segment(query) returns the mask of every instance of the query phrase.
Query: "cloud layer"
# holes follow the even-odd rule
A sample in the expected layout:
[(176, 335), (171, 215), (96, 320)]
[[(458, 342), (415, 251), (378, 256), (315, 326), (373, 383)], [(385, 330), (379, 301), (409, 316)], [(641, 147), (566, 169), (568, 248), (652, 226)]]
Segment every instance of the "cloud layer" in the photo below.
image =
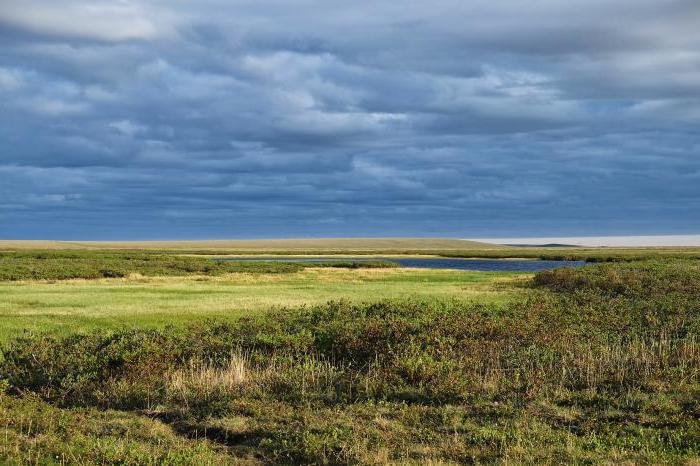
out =
[(33, 0), (0, 2), (0, 222), (0, 237), (101, 239), (399, 235), (502, 236), (637, 233), (688, 233), (700, 231), (700, 6), (696, 0), (588, 0), (391, 2), (170, 0), (130, 1)]

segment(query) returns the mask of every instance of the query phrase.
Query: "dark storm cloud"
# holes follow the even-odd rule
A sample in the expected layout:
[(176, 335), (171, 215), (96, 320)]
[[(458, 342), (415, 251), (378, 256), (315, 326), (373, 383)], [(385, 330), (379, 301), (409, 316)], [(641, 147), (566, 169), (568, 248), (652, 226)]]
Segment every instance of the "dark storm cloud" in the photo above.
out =
[(113, 238), (369, 235), (430, 235), (473, 236), (692, 232), (700, 229), (700, 61), (700, 6), (695, 0), (541, 1), (339, 2), (299, 1), (98, 1), (0, 0), (0, 237)]

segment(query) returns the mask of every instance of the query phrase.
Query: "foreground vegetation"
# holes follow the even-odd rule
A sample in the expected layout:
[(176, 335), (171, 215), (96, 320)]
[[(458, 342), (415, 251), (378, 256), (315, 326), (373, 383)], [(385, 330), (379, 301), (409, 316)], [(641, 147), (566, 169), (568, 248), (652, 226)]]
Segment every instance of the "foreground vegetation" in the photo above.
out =
[(698, 462), (700, 455), (700, 264), (687, 260), (610, 263), (538, 273), (522, 298), (490, 303), (450, 299), (399, 299), (364, 304), (341, 302), (279, 310), (231, 322), (199, 323), (186, 329), (101, 331), (61, 338), (48, 335), (19, 339), (5, 346), (0, 365), (4, 395), (0, 395), (0, 417), (5, 433), (0, 458), (10, 464), (62, 462), (196, 464), (255, 463), (429, 463), (502, 462), (595, 463), (606, 462), (669, 463)]

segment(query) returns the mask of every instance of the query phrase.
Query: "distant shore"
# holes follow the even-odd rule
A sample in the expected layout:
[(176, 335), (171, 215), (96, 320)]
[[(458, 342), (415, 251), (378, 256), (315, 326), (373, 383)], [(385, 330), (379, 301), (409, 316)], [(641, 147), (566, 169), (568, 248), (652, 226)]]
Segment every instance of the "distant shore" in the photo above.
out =
[(513, 245), (528, 245), (537, 246), (555, 244), (577, 246), (587, 246), (596, 247), (600, 246), (619, 247), (660, 247), (667, 246), (671, 247), (686, 246), (700, 246), (700, 234), (694, 235), (641, 235), (619, 236), (590, 236), (568, 237), (522, 237), (478, 239), (473, 239), (476, 241), (489, 243)]

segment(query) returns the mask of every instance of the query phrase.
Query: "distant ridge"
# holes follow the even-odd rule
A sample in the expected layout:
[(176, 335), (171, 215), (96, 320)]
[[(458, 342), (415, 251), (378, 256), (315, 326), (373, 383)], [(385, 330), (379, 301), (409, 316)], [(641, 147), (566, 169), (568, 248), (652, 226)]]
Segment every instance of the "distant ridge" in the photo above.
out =
[(577, 248), (582, 246), (570, 244), (552, 243), (548, 243), (546, 244), (504, 244), (504, 246), (517, 247), (528, 247), (551, 248), (559, 248), (557, 247), (566, 248)]
[(507, 246), (461, 239), (434, 238), (306, 238), (300, 239), (227, 240), (194, 240), (172, 241), (61, 241), (39, 240), (0, 240), (0, 249), (167, 249), (182, 249), (186, 250), (209, 249), (250, 250), (300, 250), (427, 250), (502, 249)]

